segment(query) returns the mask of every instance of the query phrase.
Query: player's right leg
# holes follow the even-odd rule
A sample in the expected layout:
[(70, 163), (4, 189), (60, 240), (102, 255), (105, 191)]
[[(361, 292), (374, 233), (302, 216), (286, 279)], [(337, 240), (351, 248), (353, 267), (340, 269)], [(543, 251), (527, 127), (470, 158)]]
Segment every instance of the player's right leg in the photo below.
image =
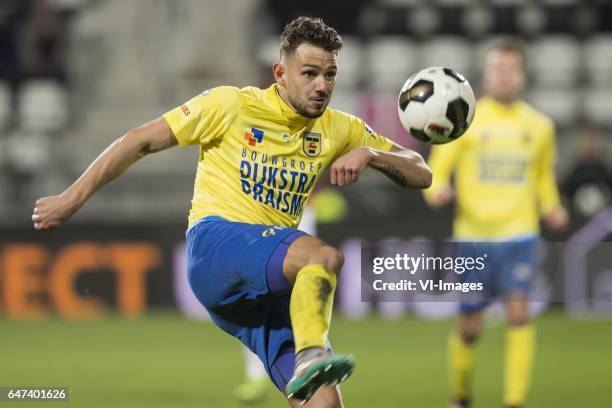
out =
[(354, 363), (351, 356), (332, 355), (327, 348), (327, 337), (331, 320), (333, 301), (338, 275), (344, 260), (340, 252), (317, 238), (309, 236), (302, 236), (293, 242), (287, 252), (283, 265), (283, 275), (292, 286), (290, 302), (290, 313), (295, 346), (295, 373), (285, 388), (286, 396), (306, 402), (314, 395), (318, 388), (328, 385), (334, 386), (345, 380), (353, 371)]
[(471, 384), (473, 375), (474, 363), (474, 350), (482, 329), (483, 323), (483, 308), (472, 310), (466, 309), (464, 305), (464, 310), (460, 313), (458, 325), (451, 331), (448, 341), (448, 362), (449, 378), (451, 390), (451, 408), (466, 408), (470, 406), (471, 396)]
[[(461, 283), (481, 283), (484, 289), (479, 293), (470, 293), (460, 298), (458, 325), (451, 332), (448, 339), (448, 369), (451, 394), (451, 408), (469, 408), (472, 397), (471, 386), (475, 361), (474, 355), (475, 347), (483, 326), (483, 311), (489, 303), (492, 297), (493, 270), (492, 265), (486, 263), (484, 269), (478, 271), (466, 272), (460, 275)], [(486, 253), (491, 251), (489, 245), (483, 242), (458, 242), (457, 246), (458, 256), (467, 257), (487, 257)]]

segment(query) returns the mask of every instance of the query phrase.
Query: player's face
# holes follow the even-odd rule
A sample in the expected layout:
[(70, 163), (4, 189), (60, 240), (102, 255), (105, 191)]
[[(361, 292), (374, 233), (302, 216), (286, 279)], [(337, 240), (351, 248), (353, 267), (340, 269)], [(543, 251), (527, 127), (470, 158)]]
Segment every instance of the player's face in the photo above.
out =
[(488, 53), (485, 61), (484, 74), (484, 86), (487, 94), (500, 101), (506, 103), (510, 103), (518, 99), (524, 87), (526, 79), (523, 64), (523, 60), (522, 56), (516, 53), (500, 50), (493, 50)]
[[(304, 42), (297, 47), (295, 51), (281, 60), (282, 75), (277, 75), (277, 81), (285, 98), (300, 115), (310, 118), (316, 118), (322, 115), (330, 100), (336, 82), (337, 66), (337, 54)], [(277, 69), (275, 65), (275, 74)]]

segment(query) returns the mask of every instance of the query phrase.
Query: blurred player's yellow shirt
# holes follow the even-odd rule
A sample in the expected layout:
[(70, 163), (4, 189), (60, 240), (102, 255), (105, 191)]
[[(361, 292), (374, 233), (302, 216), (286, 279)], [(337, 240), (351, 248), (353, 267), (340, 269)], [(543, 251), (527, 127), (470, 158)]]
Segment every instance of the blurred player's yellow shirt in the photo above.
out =
[(164, 115), (181, 146), (190, 144), (201, 145), (189, 221), (190, 225), (207, 216), (219, 216), (231, 221), (280, 226), (297, 227), (308, 197), (321, 174), (336, 158), (360, 146), (367, 146), (387, 151), (394, 143), (372, 131), (362, 120), (351, 115), (329, 108), (317, 119), (308, 119), (298, 114), (287, 105), (278, 94), (277, 84), (265, 90), (253, 87), (240, 89), (232, 87), (217, 87), (203, 93)]
[(428, 201), (443, 188), (449, 184), (454, 171), (457, 200), (457, 212), (454, 223), (454, 235), (461, 239), (506, 239), (539, 233), (539, 217), (559, 206), (559, 198), (554, 175), (555, 148), (554, 137), (554, 125), (550, 119), (523, 102), (518, 102), (509, 106), (503, 105), (488, 97), (478, 100), (474, 121), (466, 133), (457, 141), (433, 148), (429, 160), (433, 175), (433, 184), (424, 194)]

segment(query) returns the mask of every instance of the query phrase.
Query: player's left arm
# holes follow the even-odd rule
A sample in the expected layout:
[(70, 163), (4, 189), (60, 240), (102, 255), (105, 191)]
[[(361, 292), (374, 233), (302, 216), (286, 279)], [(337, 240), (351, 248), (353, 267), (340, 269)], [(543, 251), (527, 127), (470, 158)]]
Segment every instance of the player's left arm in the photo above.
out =
[(432, 180), (432, 172), (420, 154), (412, 150), (400, 146), (394, 143), (388, 151), (367, 146), (355, 148), (335, 161), (330, 169), (331, 183), (340, 186), (356, 183), (364, 169), (368, 166), (379, 171), (384, 174), (397, 184), (403, 187), (423, 189), (430, 187)]
[(565, 228), (568, 222), (568, 218), (567, 211), (562, 207), (557, 186), (555, 174), (555, 169), (556, 151), (554, 139), (554, 127), (551, 123), (550, 128), (545, 131), (546, 136), (537, 162), (536, 177), (537, 189), (541, 214), (545, 225), (550, 228), (559, 230)]
[(342, 186), (357, 182), (364, 169), (368, 166), (381, 172), (402, 187), (425, 189), (431, 185), (432, 179), (431, 170), (419, 153), (401, 146), (371, 129), (363, 120), (352, 115), (336, 113), (336, 129), (339, 135), (345, 136), (344, 143), (340, 143), (340, 156), (335, 160), (330, 169), (330, 178), (331, 184)]

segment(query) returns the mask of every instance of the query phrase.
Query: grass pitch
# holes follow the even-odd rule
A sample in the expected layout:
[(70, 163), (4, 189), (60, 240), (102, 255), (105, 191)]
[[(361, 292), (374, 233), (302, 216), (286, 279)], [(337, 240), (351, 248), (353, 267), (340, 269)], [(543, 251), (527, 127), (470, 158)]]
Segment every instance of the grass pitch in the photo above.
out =
[[(95, 408), (216, 407), (241, 407), (232, 396), (233, 387), (242, 379), (243, 369), (239, 344), (212, 324), (188, 320), (175, 313), (155, 313), (141, 319), (132, 320), (114, 317), (88, 322), (54, 319), (36, 322), (0, 320), (0, 386), (68, 386), (71, 390), (71, 403), (55, 403), (50, 406)], [(350, 321), (335, 317), (330, 338), (336, 351), (354, 353), (357, 364), (356, 371), (343, 387), (345, 405), (349, 408), (397, 407), (434, 408), (447, 406), (447, 389), (445, 359), (446, 337), (452, 321), (429, 322), (409, 317), (392, 321), (370, 318), (360, 321)], [(537, 319), (538, 349), (535, 373), (528, 408), (612, 408), (612, 322), (603, 320), (573, 321), (558, 313), (549, 313)], [(478, 348), (478, 362), (475, 381), (475, 408), (496, 408), (501, 406), (501, 392), (504, 328), (502, 322), (491, 321)], [(280, 393), (273, 391), (261, 407), (288, 407)], [(38, 404), (21, 403), (17, 404), (0, 403), (0, 406), (42, 407)]]

